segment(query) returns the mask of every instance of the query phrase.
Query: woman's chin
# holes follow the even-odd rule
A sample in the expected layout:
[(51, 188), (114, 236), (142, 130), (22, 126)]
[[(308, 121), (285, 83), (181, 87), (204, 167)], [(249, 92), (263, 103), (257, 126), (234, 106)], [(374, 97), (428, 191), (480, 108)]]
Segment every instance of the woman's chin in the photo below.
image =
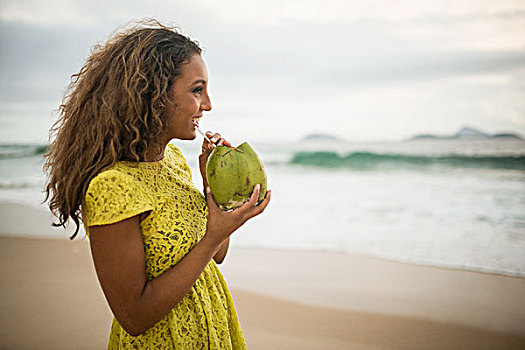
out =
[(185, 140), (192, 140), (196, 139), (197, 135), (195, 131), (191, 132), (193, 133), (188, 134), (186, 138), (183, 139)]
[(174, 139), (179, 140), (188, 141), (195, 140), (197, 136), (196, 134), (191, 135), (191, 134), (187, 135), (182, 135), (173, 137), (172, 140)]
[(173, 136), (174, 139), (185, 140), (192, 140), (196, 139), (197, 135), (197, 132), (195, 128), (193, 126), (192, 128), (188, 128), (185, 132), (180, 132)]

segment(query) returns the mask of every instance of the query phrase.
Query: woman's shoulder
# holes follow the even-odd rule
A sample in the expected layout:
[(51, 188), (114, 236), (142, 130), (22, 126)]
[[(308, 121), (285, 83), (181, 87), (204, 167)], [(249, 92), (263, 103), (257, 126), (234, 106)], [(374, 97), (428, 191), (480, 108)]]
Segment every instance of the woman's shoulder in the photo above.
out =
[(165, 162), (174, 166), (181, 169), (185, 173), (191, 176), (191, 172), (188, 164), (185, 158), (179, 148), (172, 144), (168, 144), (165, 154)]
[(179, 148), (175, 145), (171, 143), (169, 143), (166, 148), (166, 152), (165, 157), (167, 157), (169, 159), (174, 159), (185, 160), (183, 155)]
[(133, 178), (134, 173), (139, 170), (138, 166), (134, 166), (133, 164), (126, 164), (130, 162), (117, 162), (111, 166), (104, 169), (97, 174), (93, 177), (92, 182), (98, 180), (102, 179), (106, 180), (111, 179), (117, 179), (121, 180)]
[(114, 187), (124, 188), (126, 187), (130, 187), (133, 182), (134, 182), (132, 174), (120, 167), (114, 166), (100, 172), (90, 180), (88, 187), (88, 193), (94, 193), (107, 190)]
[(139, 214), (146, 211), (153, 210), (155, 206), (155, 200), (141, 181), (128, 172), (124, 168), (117, 166), (113, 166), (104, 170), (97, 174), (90, 182), (87, 189), (83, 206), (83, 219), (85, 224), (89, 226), (114, 223)]
[(124, 161), (119, 161), (101, 171), (89, 181), (88, 192), (99, 191), (106, 191), (111, 189), (148, 191), (148, 182), (154, 175), (156, 173), (155, 168), (158, 166), (139, 163)]

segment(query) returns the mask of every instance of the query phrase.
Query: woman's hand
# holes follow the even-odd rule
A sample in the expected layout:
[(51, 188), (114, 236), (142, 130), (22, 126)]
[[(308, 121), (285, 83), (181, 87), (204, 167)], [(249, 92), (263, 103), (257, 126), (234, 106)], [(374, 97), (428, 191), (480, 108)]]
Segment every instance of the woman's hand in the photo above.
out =
[(206, 175), (206, 164), (209, 156), (211, 152), (216, 146), (221, 145), (231, 147), (231, 143), (223, 138), (221, 136), (219, 133), (215, 133), (215, 134), (210, 131), (206, 132), (206, 136), (210, 139), (211, 143), (204, 139), (201, 150), (201, 154), (199, 156), (199, 166), (201, 174), (203, 181), (204, 188), (205, 190), (208, 186)]
[(260, 185), (257, 184), (248, 202), (247, 202), (240, 207), (231, 211), (224, 211), (219, 208), (214, 199), (210, 189), (207, 187), (207, 194), (206, 198), (208, 206), (209, 216), (208, 216), (206, 232), (204, 239), (211, 241), (213, 245), (219, 246), (235, 231), (250, 219), (262, 213), (269, 204), (271, 196), (271, 191), (267, 191), (265, 199), (257, 205), (260, 189)]

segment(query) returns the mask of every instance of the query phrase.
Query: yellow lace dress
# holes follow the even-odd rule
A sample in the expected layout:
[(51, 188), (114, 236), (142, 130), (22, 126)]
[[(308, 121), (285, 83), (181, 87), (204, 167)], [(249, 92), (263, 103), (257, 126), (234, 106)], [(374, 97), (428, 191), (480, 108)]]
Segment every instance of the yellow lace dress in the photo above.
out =
[[(179, 262), (195, 245), (204, 236), (207, 217), (207, 206), (203, 195), (193, 184), (190, 170), (180, 151), (174, 145), (168, 145), (163, 160), (154, 163), (140, 162), (120, 162), (99, 174), (90, 182), (83, 211), (83, 220), (87, 231), (88, 226), (114, 223), (147, 211), (152, 211), (140, 224), (144, 246), (147, 279), (152, 280)], [(231, 296), (224, 280), (215, 262), (211, 260), (188, 293), (173, 309), (151, 328), (139, 336), (130, 336), (114, 318), (110, 333), (108, 349), (247, 349)]]

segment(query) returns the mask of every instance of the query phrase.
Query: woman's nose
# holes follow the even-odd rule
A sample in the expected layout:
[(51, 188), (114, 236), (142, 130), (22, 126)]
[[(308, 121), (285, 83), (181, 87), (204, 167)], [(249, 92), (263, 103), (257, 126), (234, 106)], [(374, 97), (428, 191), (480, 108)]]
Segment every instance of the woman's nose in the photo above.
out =
[(205, 97), (201, 104), (201, 109), (206, 111), (210, 111), (212, 108), (211, 100), (207, 92), (205, 96)]

